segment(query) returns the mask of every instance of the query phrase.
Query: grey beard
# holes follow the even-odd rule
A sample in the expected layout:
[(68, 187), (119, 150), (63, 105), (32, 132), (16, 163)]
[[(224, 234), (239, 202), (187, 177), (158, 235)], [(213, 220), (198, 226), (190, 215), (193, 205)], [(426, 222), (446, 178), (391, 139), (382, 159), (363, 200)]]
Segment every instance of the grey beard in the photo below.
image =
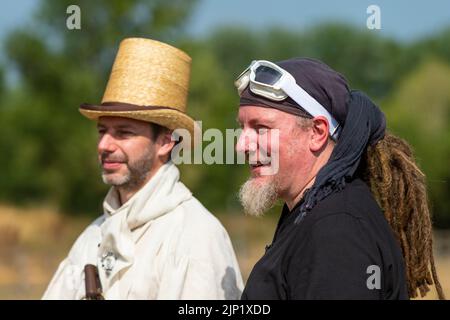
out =
[(264, 184), (256, 183), (252, 177), (244, 183), (241, 187), (239, 191), (239, 198), (245, 212), (250, 215), (255, 216), (261, 216), (270, 209), (274, 206), (278, 198), (278, 189), (277, 185), (276, 180), (273, 179)]

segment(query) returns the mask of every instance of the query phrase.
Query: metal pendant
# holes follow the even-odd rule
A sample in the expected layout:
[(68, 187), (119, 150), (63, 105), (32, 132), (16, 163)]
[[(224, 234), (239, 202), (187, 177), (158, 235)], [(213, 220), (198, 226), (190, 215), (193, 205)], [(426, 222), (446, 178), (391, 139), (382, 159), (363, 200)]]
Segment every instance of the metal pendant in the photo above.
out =
[(101, 262), (101, 267), (104, 269), (106, 276), (109, 276), (113, 270), (116, 262), (116, 257), (114, 253), (115, 252), (109, 251), (102, 253)]

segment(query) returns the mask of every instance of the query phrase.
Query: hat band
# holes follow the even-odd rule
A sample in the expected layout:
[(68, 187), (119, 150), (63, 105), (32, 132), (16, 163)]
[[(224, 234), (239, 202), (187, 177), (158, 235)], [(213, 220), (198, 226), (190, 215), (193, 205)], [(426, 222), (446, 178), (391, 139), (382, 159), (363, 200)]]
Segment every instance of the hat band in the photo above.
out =
[(86, 103), (81, 104), (80, 107), (82, 109), (97, 111), (119, 111), (117, 112), (124, 111), (135, 111), (154, 110), (158, 110), (165, 109), (177, 111), (184, 113), (177, 109), (169, 107), (163, 106), (144, 106), (126, 103), (120, 102), (105, 102), (98, 105), (94, 105)]

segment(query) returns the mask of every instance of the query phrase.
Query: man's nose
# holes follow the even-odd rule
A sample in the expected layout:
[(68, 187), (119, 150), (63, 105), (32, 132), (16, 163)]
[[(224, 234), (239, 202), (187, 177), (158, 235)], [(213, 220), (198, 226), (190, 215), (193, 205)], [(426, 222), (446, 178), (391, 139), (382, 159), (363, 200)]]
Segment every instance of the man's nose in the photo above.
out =
[(114, 152), (116, 148), (115, 140), (109, 133), (105, 133), (99, 138), (98, 145), (98, 151), (99, 153), (108, 152)]
[(256, 151), (257, 142), (256, 140), (256, 136), (253, 132), (252, 130), (243, 130), (240, 135), (236, 144), (236, 152), (241, 153), (251, 153)]

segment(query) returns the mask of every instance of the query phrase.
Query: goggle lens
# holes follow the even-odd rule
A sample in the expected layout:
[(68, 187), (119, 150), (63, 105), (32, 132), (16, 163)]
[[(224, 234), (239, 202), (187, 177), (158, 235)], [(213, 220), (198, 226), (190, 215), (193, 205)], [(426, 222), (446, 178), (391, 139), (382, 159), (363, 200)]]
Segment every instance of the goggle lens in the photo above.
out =
[(255, 81), (268, 85), (273, 85), (279, 81), (282, 76), (282, 74), (278, 71), (270, 67), (269, 67), (261, 65), (256, 68), (255, 73)]

